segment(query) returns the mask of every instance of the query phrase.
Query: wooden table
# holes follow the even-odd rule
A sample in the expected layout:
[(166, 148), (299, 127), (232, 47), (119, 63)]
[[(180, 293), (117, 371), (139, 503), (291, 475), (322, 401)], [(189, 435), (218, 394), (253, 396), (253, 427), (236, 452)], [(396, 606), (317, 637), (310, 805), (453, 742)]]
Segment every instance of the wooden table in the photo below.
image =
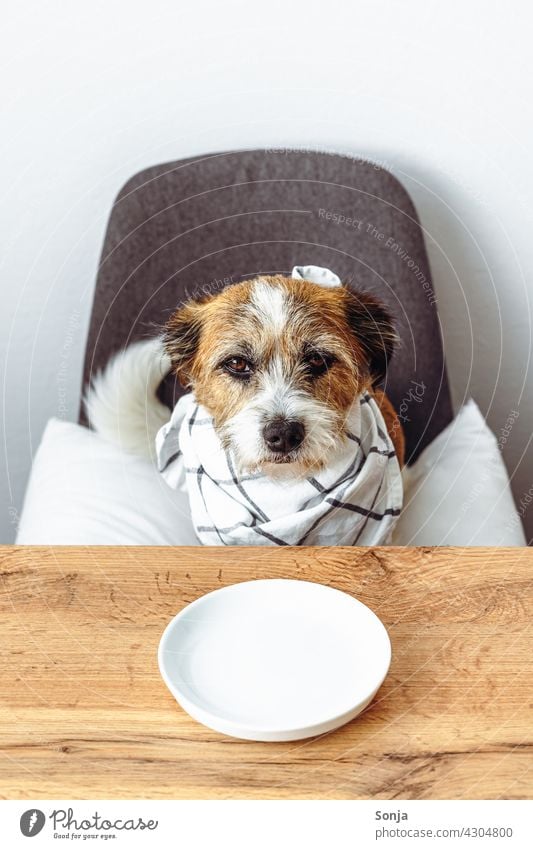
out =
[[(62, 548), (4, 547), (0, 548), (2, 653), (0, 679), (0, 797), (5, 798), (469, 798), (533, 798), (533, 691), (531, 623), (533, 615), (532, 549), (271, 548)], [(213, 588), (252, 578), (282, 576), (318, 581), (350, 592), (374, 609), (386, 624), (393, 644), (393, 667), (372, 705), (359, 718), (335, 732), (300, 743), (251, 743), (228, 738), (202, 727), (181, 710), (160, 679), (155, 655), (163, 627), (182, 606)]]

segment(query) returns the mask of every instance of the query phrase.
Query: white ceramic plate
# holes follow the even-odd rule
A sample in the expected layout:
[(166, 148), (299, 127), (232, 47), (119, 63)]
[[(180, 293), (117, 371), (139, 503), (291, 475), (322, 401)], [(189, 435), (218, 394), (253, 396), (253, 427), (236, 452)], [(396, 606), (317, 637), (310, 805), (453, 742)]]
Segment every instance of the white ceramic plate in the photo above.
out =
[(390, 664), (391, 646), (385, 627), (369, 608), (343, 592), (320, 584), (296, 580), (270, 579), (235, 584), (207, 594), (185, 607), (167, 626), (160, 642), (158, 659), (162, 677), (179, 704), (195, 719), (214, 730), (239, 738), (262, 741), (286, 741), (306, 738), (332, 730), (349, 721), (367, 706), (384, 680)]

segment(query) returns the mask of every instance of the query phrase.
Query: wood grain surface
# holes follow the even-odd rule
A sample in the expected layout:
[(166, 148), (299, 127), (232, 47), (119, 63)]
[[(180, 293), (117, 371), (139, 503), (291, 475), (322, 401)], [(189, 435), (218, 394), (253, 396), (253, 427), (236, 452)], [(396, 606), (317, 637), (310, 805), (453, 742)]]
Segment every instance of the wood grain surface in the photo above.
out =
[[(61, 548), (1, 547), (0, 797), (5, 798), (368, 798), (378, 799), (533, 798), (532, 549), (286, 548)], [(177, 705), (160, 678), (155, 654), (164, 626), (186, 603), (219, 586), (259, 577), (290, 577), (323, 582), (353, 594), (377, 612), (387, 626), (393, 644), (393, 667), (374, 701), (361, 717), (333, 733), (297, 743), (251, 743), (224, 737), (196, 723)]]

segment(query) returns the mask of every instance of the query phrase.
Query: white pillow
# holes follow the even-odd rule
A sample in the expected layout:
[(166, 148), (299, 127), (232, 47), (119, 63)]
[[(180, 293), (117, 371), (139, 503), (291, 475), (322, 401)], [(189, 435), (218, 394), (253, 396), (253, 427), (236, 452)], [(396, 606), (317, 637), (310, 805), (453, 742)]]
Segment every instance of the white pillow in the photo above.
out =
[[(17, 537), (18, 544), (86, 545), (198, 545), (190, 517), (187, 494), (170, 489), (150, 462), (127, 454), (92, 431), (75, 424), (52, 419), (48, 424), (35, 457)], [(507, 473), (494, 437), (474, 402), (470, 401), (447, 428), (424, 451), (415, 465), (403, 472), (406, 485), (405, 505), (395, 530), (394, 545), (500, 545), (525, 546), (524, 534), (513, 503)]]
[(470, 400), (460, 411), (454, 421), (424, 450), (415, 464), (404, 470), (404, 506), (393, 535), (393, 545), (509, 546), (525, 546), (526, 542), (520, 519), (515, 508), (508, 476), (496, 439), (474, 401)]
[(72, 423), (51, 419), (48, 423), (34, 461), (18, 532), (17, 544), (67, 545), (199, 545), (189, 515), (187, 494), (170, 489), (152, 464), (147, 460), (127, 454), (86, 428)]

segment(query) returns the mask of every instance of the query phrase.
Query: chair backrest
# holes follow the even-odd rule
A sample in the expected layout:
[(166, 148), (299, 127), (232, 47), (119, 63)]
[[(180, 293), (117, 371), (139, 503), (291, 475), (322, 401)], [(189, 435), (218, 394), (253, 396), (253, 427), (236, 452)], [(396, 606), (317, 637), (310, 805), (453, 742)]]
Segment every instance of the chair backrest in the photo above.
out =
[[(315, 265), (328, 267), (355, 288), (373, 292), (387, 304), (395, 317), (401, 345), (392, 361), (384, 388), (401, 416), (406, 435), (407, 455), (410, 461), (450, 422), (452, 415), (437, 309), (420, 224), (408, 193), (389, 172), (365, 160), (308, 151), (256, 150), (208, 155), (152, 167), (134, 176), (119, 193), (111, 213), (97, 279), (85, 358), (84, 383), (121, 347), (154, 333), (187, 296), (212, 291), (261, 273), (289, 273), (294, 265)], [(169, 388), (161, 390), (168, 401)]]

